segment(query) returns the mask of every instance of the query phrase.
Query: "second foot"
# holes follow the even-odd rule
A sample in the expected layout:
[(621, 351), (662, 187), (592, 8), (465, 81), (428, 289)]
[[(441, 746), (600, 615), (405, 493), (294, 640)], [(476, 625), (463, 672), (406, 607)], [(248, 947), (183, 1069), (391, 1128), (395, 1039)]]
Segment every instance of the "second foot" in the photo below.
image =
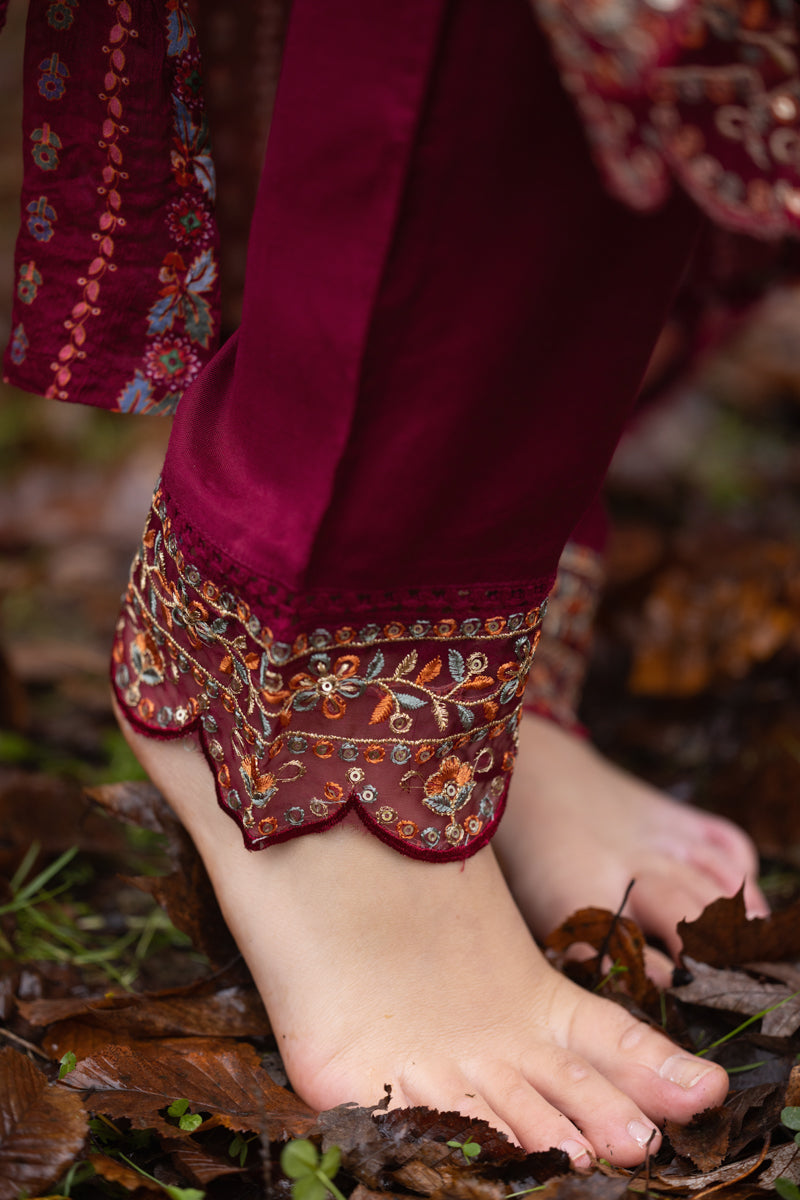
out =
[[(638, 922), (646, 935), (660, 939), (674, 959), (680, 955), (679, 920), (696, 918), (708, 904), (722, 896), (732, 896), (744, 883), (744, 898), (749, 916), (766, 916), (770, 909), (756, 882), (758, 863), (755, 847), (745, 833), (729, 821), (682, 804), (605, 760), (590, 744), (544, 718), (526, 712), (521, 723), (519, 753), (506, 812), (494, 842), (516, 900), (536, 936), (544, 937), (578, 908), (593, 905), (617, 911), (631, 880), (636, 880), (624, 912)], [(648, 969), (659, 984), (668, 985), (674, 964), (659, 952), (649, 951)]]
[(222, 908), (265, 1001), (292, 1085), (309, 1104), (323, 1109), (346, 1101), (377, 1105), (389, 1083), (393, 1106), (420, 1105), (484, 1119), (530, 1150), (562, 1147), (580, 1169), (599, 1156), (622, 1166), (634, 1166), (659, 1145), (658, 1125), (666, 1118), (681, 1122), (725, 1097), (728, 1078), (720, 1067), (688, 1054), (614, 1004), (582, 990), (551, 969), (536, 946), (506, 886), (490, 847), (463, 863), (432, 864), (406, 858), (354, 825), (346, 824), (254, 853), (244, 851), (237, 827), (217, 806), (210, 772), (202, 755), (180, 743), (157, 742), (140, 737), (122, 724), (137, 755), (190, 831), (206, 864)]

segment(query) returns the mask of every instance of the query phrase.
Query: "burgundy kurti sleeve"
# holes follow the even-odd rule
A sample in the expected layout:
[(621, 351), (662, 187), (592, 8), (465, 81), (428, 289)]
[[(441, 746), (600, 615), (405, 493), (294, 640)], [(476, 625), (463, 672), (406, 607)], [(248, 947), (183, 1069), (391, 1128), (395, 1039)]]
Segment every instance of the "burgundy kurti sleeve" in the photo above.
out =
[(30, 0), (26, 37), (23, 131), (24, 176), (20, 229), (16, 250), (12, 339), (4, 360), (8, 380), (25, 390), (127, 412), (168, 412), (216, 349), (218, 293), (216, 234), (212, 217), (215, 187), (200, 85), (200, 65), (193, 28), (180, 0), (112, 0), (107, 4), (59, 0)]

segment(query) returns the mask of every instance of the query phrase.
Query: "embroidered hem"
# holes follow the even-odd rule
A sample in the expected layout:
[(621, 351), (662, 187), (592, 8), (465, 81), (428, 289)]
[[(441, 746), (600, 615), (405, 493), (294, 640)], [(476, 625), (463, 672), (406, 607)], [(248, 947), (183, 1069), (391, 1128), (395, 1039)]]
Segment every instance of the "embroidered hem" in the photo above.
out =
[(200, 574), (179, 549), (163, 492), (159, 486), (123, 602), (113, 651), (112, 680), (118, 700), (133, 726), (147, 736), (162, 738), (197, 736), (214, 775), (219, 805), (238, 822), (246, 847), (253, 850), (334, 825), (353, 810), (369, 830), (406, 855), (436, 861), (467, 858), (487, 843), (501, 817), (515, 755), (521, 704), (545, 604), (500, 615), (451, 616), (425, 602), (365, 624), (318, 627), (279, 641), (244, 599)]
[(529, 674), (523, 705), (524, 709), (546, 717), (570, 731), (585, 737), (587, 732), (577, 715), (591, 651), (595, 617), (602, 594), (605, 574), (602, 557), (593, 550), (573, 542), (568, 544), (561, 556), (556, 582), (548, 601), (548, 609), (537, 654)]

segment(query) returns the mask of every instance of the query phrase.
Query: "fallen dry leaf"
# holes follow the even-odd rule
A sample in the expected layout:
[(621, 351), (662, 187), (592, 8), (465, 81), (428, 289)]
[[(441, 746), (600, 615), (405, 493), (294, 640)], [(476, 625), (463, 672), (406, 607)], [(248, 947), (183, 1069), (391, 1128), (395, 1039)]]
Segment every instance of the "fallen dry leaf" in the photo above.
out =
[[(91, 804), (78, 785), (67, 780), (0, 766), (0, 827), (4, 831), (0, 849), (0, 870), (10, 874), (30, 845), (38, 841), (44, 855), (55, 855), (75, 845), (87, 852), (120, 855), (128, 849), (122, 831)], [(41, 858), (34, 869), (41, 869)]]
[[(574, 946), (586, 944), (593, 948), (598, 956), (623, 969), (625, 973), (617, 977), (623, 990), (638, 1007), (645, 1011), (658, 1001), (658, 992), (646, 973), (644, 956), (645, 940), (637, 924), (630, 919), (600, 908), (588, 907), (574, 913), (546, 938), (544, 946), (562, 955)], [(599, 981), (602, 976), (600, 963), (597, 958), (583, 965), (589, 971), (594, 971)]]
[(276, 1140), (290, 1136), (303, 1137), (317, 1119), (317, 1113), (291, 1092), (275, 1084), (261, 1066), (258, 1054), (250, 1044), (222, 1042), (210, 1039), (187, 1039), (180, 1041), (157, 1041), (149, 1047), (108, 1046), (82, 1062), (64, 1079), (69, 1088), (89, 1092), (88, 1107), (111, 1118), (127, 1118), (135, 1128), (151, 1127), (173, 1138), (180, 1133), (160, 1112), (178, 1098), (188, 1099), (191, 1112), (209, 1114), (231, 1130), (242, 1132), (259, 1131)]
[(759, 982), (743, 971), (728, 970), (712, 967), (684, 955), (684, 962), (693, 977), (691, 983), (670, 989), (672, 995), (684, 1002), (748, 1016), (770, 1009), (761, 1020), (761, 1031), (765, 1036), (788, 1037), (800, 1027), (800, 996), (786, 985)]
[(51, 1082), (26, 1056), (9, 1047), (0, 1049), (0, 1200), (16, 1200), (21, 1193), (33, 1194), (55, 1180), (78, 1155), (84, 1143), (88, 1129), (88, 1119), (79, 1097)]
[(34, 1027), (51, 1026), (50, 1037), (61, 1044), (57, 1026), (60, 1022), (80, 1023), (105, 1033), (105, 1040), (116, 1040), (193, 1036), (228, 1038), (267, 1037), (271, 1027), (256, 988), (236, 985), (220, 987), (203, 980), (187, 986), (158, 993), (107, 995), (90, 998), (46, 999), (18, 1003), (19, 1013)]
[(218, 1178), (243, 1174), (252, 1167), (253, 1147), (248, 1156), (247, 1167), (241, 1167), (238, 1162), (227, 1155), (223, 1156), (214, 1153), (191, 1137), (178, 1139), (162, 1138), (162, 1149), (170, 1153), (173, 1162), (178, 1169), (199, 1185), (204, 1186)]
[(720, 1166), (727, 1157), (733, 1158), (754, 1141), (766, 1142), (777, 1125), (784, 1102), (785, 1088), (783, 1084), (764, 1084), (730, 1093), (723, 1106), (697, 1114), (686, 1126), (669, 1121), (665, 1122), (665, 1131), (674, 1149), (682, 1158), (689, 1159), (704, 1173)]
[(158, 832), (166, 837), (166, 852), (172, 868), (168, 876), (133, 876), (126, 881), (149, 893), (164, 908), (173, 924), (190, 938), (194, 946), (203, 953), (215, 968), (225, 967), (241, 956), (224, 922), (205, 868), (189, 836), (157, 789), (148, 783), (130, 782), (88, 789), (88, 795), (107, 811), (122, 821)]
[(682, 939), (684, 955), (716, 967), (728, 968), (756, 961), (789, 961), (800, 958), (800, 900), (795, 901), (791, 906), (764, 918), (747, 919), (742, 889), (735, 896), (714, 901), (693, 922), (681, 921), (678, 926), (678, 932)]

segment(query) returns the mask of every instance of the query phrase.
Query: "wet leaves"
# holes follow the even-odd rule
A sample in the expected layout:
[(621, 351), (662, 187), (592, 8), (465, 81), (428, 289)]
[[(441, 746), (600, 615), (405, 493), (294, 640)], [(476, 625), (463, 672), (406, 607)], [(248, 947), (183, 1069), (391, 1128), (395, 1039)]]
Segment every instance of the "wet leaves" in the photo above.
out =
[(30, 1195), (57, 1177), (80, 1153), (88, 1131), (88, 1116), (78, 1097), (54, 1083), (23, 1054), (10, 1047), (0, 1048), (0, 1200), (16, 1200), (23, 1191)]

